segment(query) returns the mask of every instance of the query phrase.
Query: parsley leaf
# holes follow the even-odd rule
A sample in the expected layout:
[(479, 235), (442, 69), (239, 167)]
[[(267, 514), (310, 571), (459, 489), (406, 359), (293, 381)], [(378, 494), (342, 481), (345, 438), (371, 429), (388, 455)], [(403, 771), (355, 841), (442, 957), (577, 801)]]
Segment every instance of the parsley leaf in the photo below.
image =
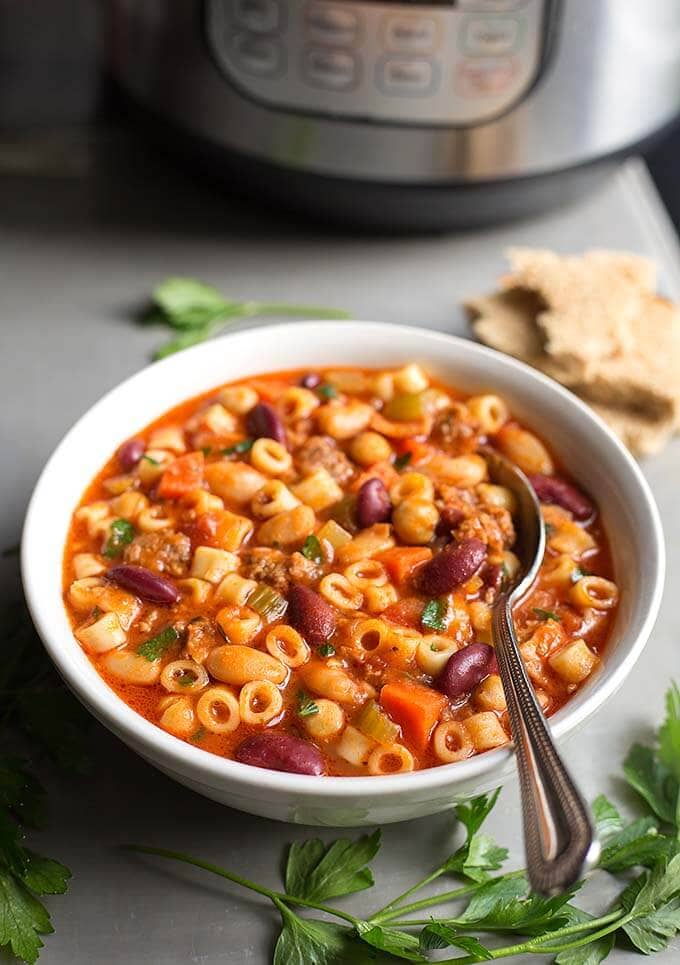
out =
[(337, 398), (338, 394), (336, 387), (329, 383), (321, 383), (315, 388), (318, 395), (327, 400), (329, 400)]
[(643, 817), (633, 822), (616, 834), (608, 839), (599, 859), (598, 866), (612, 873), (618, 873), (637, 866), (652, 867), (659, 858), (667, 857), (672, 844), (671, 840), (658, 833), (656, 820), (651, 817)]
[(645, 954), (649, 954), (663, 950), (680, 929), (680, 853), (667, 862), (659, 862), (653, 870), (635, 881), (623, 894), (620, 899), (622, 907), (632, 916), (632, 920), (623, 923), (622, 928), (636, 948)]
[(167, 649), (179, 639), (179, 634), (173, 626), (168, 626), (158, 634), (139, 645), (137, 649), (137, 653), (145, 658), (150, 662), (159, 659)]
[(558, 928), (568, 923), (570, 919), (568, 904), (580, 884), (569, 891), (547, 899), (527, 892), (528, 888), (526, 880), (519, 878), (489, 882), (474, 896), (463, 914), (454, 921), (458, 925), (474, 925), (476, 930), (491, 930), (514, 931), (526, 934), (538, 934)]
[(112, 521), (110, 528), (110, 532), (102, 550), (103, 555), (109, 558), (114, 558), (120, 555), (123, 551), (124, 547), (132, 542), (135, 536), (135, 531), (134, 527), (128, 520), (120, 518)]
[(298, 916), (277, 898), (275, 903), (281, 914), (283, 927), (274, 950), (273, 965), (342, 965), (350, 962), (354, 965), (374, 965), (375, 957), (366, 946), (363, 954), (361, 944), (355, 940), (353, 930), (330, 923)]
[(320, 542), (316, 535), (310, 534), (305, 540), (302, 549), (303, 556), (307, 559), (318, 564), (323, 563), (323, 554)]
[(300, 691), (298, 694), (298, 716), (303, 717), (311, 716), (316, 714), (320, 711), (315, 701), (304, 692)]
[(597, 965), (606, 959), (614, 947), (615, 935), (612, 933), (583, 946), (565, 950), (556, 956), (555, 961), (556, 965)]
[(407, 466), (410, 462), (412, 457), (412, 453), (407, 452), (395, 458), (393, 465), (396, 470), (399, 471)]
[(317, 902), (363, 890), (372, 886), (374, 882), (372, 873), (367, 866), (378, 852), (380, 845), (380, 830), (355, 840), (339, 839), (326, 846), (318, 839), (311, 839), (304, 842), (295, 842), (290, 847), (286, 864), (285, 877), (286, 892), (294, 896)]
[(667, 766), (679, 783), (680, 781), (680, 689), (674, 681), (666, 694), (666, 717), (658, 732), (659, 754), (660, 761)]
[(317, 653), (322, 657), (329, 657), (335, 655), (336, 651), (334, 646), (329, 643), (324, 643), (317, 648)]
[(652, 748), (635, 743), (624, 760), (623, 769), (627, 781), (642, 797), (653, 811), (661, 820), (671, 824), (675, 824), (678, 795), (678, 782), (667, 765), (658, 759)]
[(7, 870), (0, 867), (0, 947), (8, 945), (17, 957), (29, 963), (35, 963), (43, 944), (39, 936), (53, 932), (48, 912), (42, 904), (22, 883)]
[(445, 598), (429, 599), (423, 610), (421, 617), (421, 624), (427, 628), (438, 631), (446, 630), (447, 622), (448, 604)]
[(417, 937), (406, 932), (381, 925), (366, 922), (357, 927), (357, 932), (363, 942), (378, 950), (383, 951), (400, 959), (420, 963), (424, 963), (429, 960), (422, 955), (419, 941)]
[(476, 961), (492, 960), (492, 956), (489, 950), (474, 937), (461, 935), (452, 927), (446, 923), (433, 921), (430, 925), (426, 926), (420, 934), (419, 942), (421, 949), (426, 951), (451, 947), (459, 948), (463, 950)]
[(221, 450), (221, 455), (226, 456), (230, 456), (236, 454), (242, 454), (249, 451), (253, 447), (255, 439), (248, 438), (235, 443), (235, 444)]
[(596, 834), (599, 839), (603, 841), (623, 830), (624, 824), (622, 817), (616, 807), (607, 799), (605, 795), (601, 794), (593, 801), (592, 808)]
[(474, 797), (469, 803), (456, 806), (456, 814), (460, 822), (466, 827), (467, 834), (465, 843), (445, 861), (442, 867), (445, 872), (461, 875), (474, 881), (481, 882), (488, 878), (488, 871), (499, 869), (508, 856), (508, 850), (501, 847), (488, 835), (480, 833), (480, 828), (495, 804), (501, 789), (497, 789), (493, 794)]
[(161, 464), (159, 461), (148, 455), (144, 454), (141, 459), (158, 468)]
[(26, 869), (22, 877), (23, 883), (34, 893), (40, 895), (47, 895), (62, 894), (66, 892), (71, 874), (70, 870), (59, 862), (26, 849)]
[(546, 621), (553, 620), (551, 621), (561, 622), (560, 616), (553, 611), (537, 607), (532, 608), (535, 615), (539, 617), (541, 620)]

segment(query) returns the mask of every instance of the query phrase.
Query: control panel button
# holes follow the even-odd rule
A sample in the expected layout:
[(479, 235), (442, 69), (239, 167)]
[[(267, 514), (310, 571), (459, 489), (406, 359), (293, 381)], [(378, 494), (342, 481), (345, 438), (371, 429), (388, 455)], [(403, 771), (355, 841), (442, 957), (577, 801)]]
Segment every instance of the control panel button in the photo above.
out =
[(528, 0), (458, 0), (459, 6), (461, 10), (476, 12), (490, 12), (499, 13), (517, 10), (525, 4)]
[(305, 53), (303, 61), (303, 70), (305, 79), (314, 85), (331, 90), (347, 90), (355, 85), (358, 75), (358, 64), (356, 58), (350, 53), (344, 51), (319, 48), (310, 48)]
[(278, 0), (233, 0), (233, 16), (237, 25), (249, 31), (260, 33), (271, 33), (278, 30), (281, 22), (281, 10)]
[(516, 19), (506, 18), (477, 18), (468, 20), (463, 29), (463, 49), (467, 54), (487, 56), (506, 53), (514, 50), (519, 40), (520, 24)]
[(512, 58), (490, 57), (471, 61), (466, 61), (460, 64), (457, 73), (457, 89), (463, 96), (476, 97), (495, 95), (505, 92), (513, 83), (517, 70), (517, 63)]
[(378, 73), (378, 85), (385, 94), (391, 95), (422, 96), (432, 92), (435, 85), (435, 73), (433, 65), (430, 61), (423, 59), (411, 59), (391, 57), (383, 61)]
[(386, 45), (389, 49), (402, 51), (417, 52), (429, 52), (433, 50), (437, 42), (438, 32), (437, 24), (434, 20), (417, 17), (392, 17), (387, 21), (385, 32)]
[(250, 34), (243, 33), (236, 36), (233, 43), (233, 53), (238, 64), (247, 72), (261, 76), (274, 76), (283, 72), (285, 65), (285, 57), (283, 48), (279, 42), (271, 38)]
[(308, 38), (313, 42), (332, 45), (343, 46), (350, 45), (355, 41), (359, 26), (359, 18), (355, 12), (342, 7), (327, 4), (313, 3), (306, 10), (305, 18)]

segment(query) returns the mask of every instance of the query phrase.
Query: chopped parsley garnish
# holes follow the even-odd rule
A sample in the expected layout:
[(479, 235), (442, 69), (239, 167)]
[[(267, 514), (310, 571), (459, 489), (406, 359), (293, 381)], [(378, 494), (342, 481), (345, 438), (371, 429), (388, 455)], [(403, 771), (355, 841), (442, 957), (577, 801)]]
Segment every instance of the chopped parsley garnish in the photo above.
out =
[(302, 554), (307, 559), (318, 564), (322, 563), (323, 559), (323, 555), (320, 542), (316, 535), (310, 534), (306, 539), (302, 548)]
[(201, 447), (201, 451), (205, 457), (209, 456), (212, 452), (212, 447), (210, 446), (203, 446), (205, 447)]
[(145, 658), (150, 662), (160, 658), (166, 650), (176, 642), (179, 638), (179, 632), (172, 626), (168, 626), (158, 634), (142, 643), (137, 649), (137, 653)]
[(145, 454), (140, 458), (146, 461), (152, 465), (156, 467), (160, 467), (161, 463), (157, 460), (150, 456)]
[(446, 629), (447, 624), (446, 619), (448, 609), (447, 600), (440, 598), (429, 600), (425, 606), (421, 616), (421, 624), (427, 628), (438, 631), (442, 631)]
[(580, 567), (576, 567), (570, 574), (570, 578), (572, 583), (576, 583), (582, 578), (586, 576), (591, 575), (588, 571)]
[(255, 440), (250, 438), (239, 441), (238, 443), (221, 450), (221, 455), (228, 456), (236, 454), (242, 454), (248, 452), (252, 447)]
[(304, 691), (300, 691), (298, 695), (298, 715), (301, 717), (311, 716), (318, 713), (319, 711), (318, 705)]
[(394, 468), (399, 471), (404, 468), (410, 463), (412, 456), (411, 452), (407, 452), (395, 458), (394, 463)]
[(122, 519), (116, 519), (111, 523), (109, 536), (104, 545), (102, 552), (107, 558), (114, 558), (121, 555), (125, 546), (130, 544), (133, 540), (135, 536), (135, 530), (133, 525), (128, 520)]
[(199, 742), (205, 737), (206, 733), (205, 727), (200, 726), (190, 737), (191, 742)]
[(553, 611), (536, 607), (531, 609), (533, 609), (534, 614), (544, 621), (551, 621), (561, 622), (560, 616)]
[(322, 657), (330, 657), (335, 655), (336, 651), (334, 646), (330, 643), (326, 643), (319, 646), (317, 652)]
[(336, 387), (329, 383), (322, 383), (316, 388), (316, 392), (324, 399), (328, 400), (337, 398), (338, 394)]

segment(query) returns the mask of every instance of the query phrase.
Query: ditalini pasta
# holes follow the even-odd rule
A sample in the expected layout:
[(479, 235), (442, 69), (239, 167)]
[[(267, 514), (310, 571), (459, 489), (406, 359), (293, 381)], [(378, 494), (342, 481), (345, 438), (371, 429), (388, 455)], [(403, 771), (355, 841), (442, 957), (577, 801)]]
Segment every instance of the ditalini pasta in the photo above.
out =
[(514, 419), (505, 400), (493, 392), (465, 398), (412, 363), (396, 371), (348, 370), (267, 374), (222, 387), (180, 405), (121, 446), (87, 490), (74, 516), (64, 558), (64, 597), (78, 641), (104, 679), (130, 707), (178, 739), (247, 764), (314, 775), (384, 775), (457, 762), (507, 743), (509, 736), (506, 705), (492, 644), (491, 619), (494, 602), (518, 570), (515, 496), (490, 480), (481, 446), (495, 446), (528, 474), (540, 499), (547, 532), (547, 553), (536, 583), (514, 613), (523, 659), (545, 713), (554, 713), (598, 668), (619, 599), (605, 536), (592, 501), (560, 472), (548, 445)]

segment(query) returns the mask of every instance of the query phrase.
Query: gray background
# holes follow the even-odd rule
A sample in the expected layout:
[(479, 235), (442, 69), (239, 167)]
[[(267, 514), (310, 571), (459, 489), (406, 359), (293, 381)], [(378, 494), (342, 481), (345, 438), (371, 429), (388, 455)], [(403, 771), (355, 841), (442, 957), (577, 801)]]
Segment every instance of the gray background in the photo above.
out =
[[(16, 543), (30, 490), (48, 454), (71, 423), (109, 388), (142, 366), (163, 334), (133, 326), (129, 317), (155, 283), (170, 272), (196, 275), (237, 296), (310, 301), (349, 308), (360, 318), (412, 323), (461, 334), (466, 330), (458, 304), (462, 296), (489, 288), (503, 267), (502, 250), (509, 244), (547, 245), (566, 251), (592, 246), (623, 247), (653, 255), (661, 264), (665, 291), (680, 295), (680, 268), (676, 242), (642, 165), (632, 161), (596, 196), (533, 222), (456, 236), (404, 239), (330, 235), (240, 207), (169, 167), (133, 141), (105, 132), (58, 140), (51, 170), (27, 178), (15, 172), (0, 177), (0, 364), (2, 368), (0, 548)], [(274, 913), (262, 901), (191, 869), (123, 854), (117, 846), (131, 840), (186, 850), (276, 886), (284, 844), (309, 832), (241, 814), (206, 801), (155, 772), (97, 725), (92, 734), (94, 769), (87, 781), (47, 777), (53, 809), (51, 830), (36, 837), (35, 844), (65, 861), (75, 872), (69, 896), (50, 901), (55, 927), (41, 961), (49, 963), (192, 962), (267, 963), (276, 931)], [(680, 617), (667, 589), (661, 617), (640, 665), (616, 697), (566, 748), (566, 756), (590, 798), (602, 790), (633, 807), (624, 787), (610, 778), (632, 740), (646, 737), (661, 713), (663, 692), (677, 665)], [(452, 847), (456, 828), (448, 815), (386, 828), (384, 848), (376, 864), (378, 886), (370, 901), (377, 907), (420, 876)], [(669, 587), (673, 587), (678, 560), (680, 446), (678, 442), (643, 467), (662, 509), (669, 550)], [(490, 830), (521, 859), (517, 789), (508, 786), (493, 817)], [(0, 574), (5, 597), (17, 593), (14, 561), (2, 560)], [(602, 875), (589, 889), (593, 907), (604, 907), (612, 887)], [(619, 950), (612, 957), (618, 964), (640, 959)], [(349, 908), (366, 909), (366, 896), (347, 903)], [(677, 949), (657, 958), (661, 962), (677, 961)]]

